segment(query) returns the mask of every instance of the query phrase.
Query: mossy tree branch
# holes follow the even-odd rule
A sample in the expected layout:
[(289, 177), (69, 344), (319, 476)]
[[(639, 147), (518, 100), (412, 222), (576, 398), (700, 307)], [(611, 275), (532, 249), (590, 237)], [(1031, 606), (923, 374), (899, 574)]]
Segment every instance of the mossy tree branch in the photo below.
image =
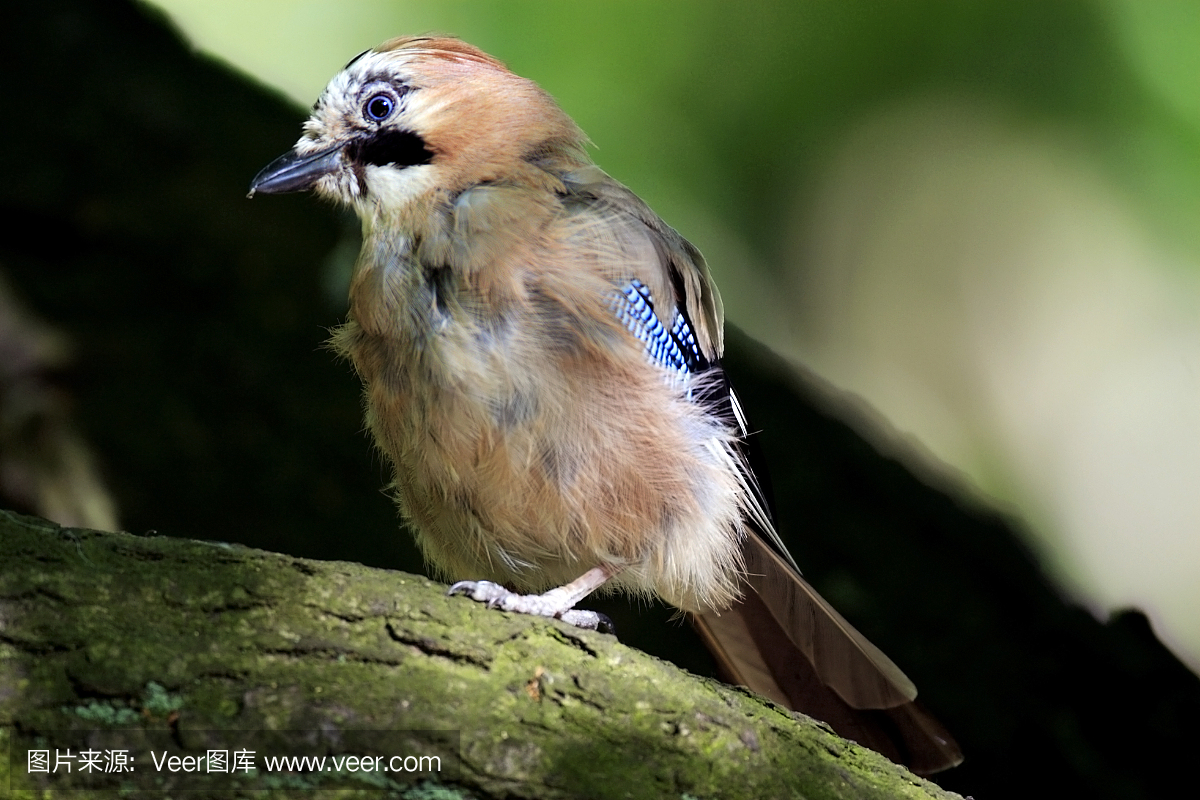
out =
[[(41, 520), (0, 511), (0, 724), (6, 737), (41, 736), (51, 749), (64, 729), (130, 728), (165, 734), (183, 754), (194, 730), (459, 730), (459, 745), (447, 750), (440, 791), (457, 790), (476, 797), (793, 797), (919, 798), (952, 796), (870, 751), (840, 739), (825, 726), (731, 687), (694, 676), (624, 645), (611, 636), (573, 629), (559, 622), (502, 614), (445, 594), (445, 587), (420, 577), (338, 562), (317, 562), (225, 544), (61, 528)], [(29, 786), (23, 749), (13, 763), (12, 788)]]

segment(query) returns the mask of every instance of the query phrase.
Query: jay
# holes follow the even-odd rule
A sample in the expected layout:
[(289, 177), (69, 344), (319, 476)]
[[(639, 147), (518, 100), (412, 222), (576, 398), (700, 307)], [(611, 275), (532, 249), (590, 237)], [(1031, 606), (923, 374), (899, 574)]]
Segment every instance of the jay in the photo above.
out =
[(396, 500), (431, 566), (459, 582), (451, 590), (502, 609), (555, 617), (586, 627), (603, 627), (605, 619), (574, 605), (600, 586), (662, 599), (690, 615), (727, 678), (828, 722), (835, 730), (927, 773), (955, 765), (962, 757), (949, 733), (915, 701), (916, 688), (900, 669), (835, 611), (805, 580), (777, 534), (746, 456), (746, 419), (720, 365), (723, 329), (721, 300), (701, 254), (634, 194), (590, 162), (583, 133), (546, 92), (475, 47), (453, 38), (404, 36), (359, 55), (330, 81), (293, 149), (255, 177), (250, 195), (309, 190), (353, 208), (362, 221), (363, 243), (349, 290), (349, 319), (333, 334), (332, 347), (351, 361), (365, 388), (367, 426), (394, 469)]

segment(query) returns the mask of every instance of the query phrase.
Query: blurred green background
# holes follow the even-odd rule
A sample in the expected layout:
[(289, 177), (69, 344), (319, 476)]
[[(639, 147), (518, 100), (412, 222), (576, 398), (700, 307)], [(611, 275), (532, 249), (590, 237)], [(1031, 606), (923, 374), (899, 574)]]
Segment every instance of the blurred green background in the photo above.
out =
[[(384, 490), (390, 475), (362, 432), (358, 381), (320, 345), (346, 311), (345, 280), (357, 249), (357, 222), (308, 196), (244, 198), (251, 176), (296, 141), (306, 109), (350, 56), (396, 34), (436, 31), (460, 34), (546, 87), (593, 138), (595, 159), (706, 253), (734, 324), (781, 355), (779, 361), (733, 330), (728, 361), (772, 470), (781, 532), (815, 586), (905, 669), (962, 744), (968, 761), (938, 781), (973, 796), (1161, 797), (1199, 748), (1200, 682), (1159, 646), (1138, 608), (1177, 655), (1197, 666), (1200, 575), (1200, 231), (1200, 3), (1052, 2), (463, 3), (201, 2), (164, 4), (171, 17), (119, 0), (49, 0), (17, 7), (2, 34), (7, 146), (0, 149), (0, 265), (12, 287), (0, 286), (0, 486), (9, 504), (47, 514), (83, 496), (63, 520), (250, 544), (297, 555), (416, 570), (421, 563)], [(592, 602), (617, 618), (622, 640), (706, 674), (713, 667), (669, 610), (615, 599)]]
[(662, 2), (284, 2), (168, 0), (159, 3), (197, 46), (307, 105), (350, 56), (396, 34), (435, 31), (459, 34), (544, 85), (591, 135), (597, 160), (705, 251), (721, 288), (731, 322), (854, 396), (862, 430), (936, 480), (967, 485), (1025, 519), (1031, 541), (1063, 588), (1102, 616), (1125, 605), (1143, 609), (1178, 656), (1200, 666), (1200, 661), (1200, 414), (1200, 2)]

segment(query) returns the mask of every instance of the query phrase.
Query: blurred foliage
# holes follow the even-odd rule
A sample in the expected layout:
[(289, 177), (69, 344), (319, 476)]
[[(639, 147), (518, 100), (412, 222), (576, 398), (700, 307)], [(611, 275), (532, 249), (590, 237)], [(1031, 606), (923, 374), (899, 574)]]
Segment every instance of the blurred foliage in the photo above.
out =
[[(295, 140), (303, 111), (190, 52), (162, 20), (129, 3), (56, 0), (11, 11), (0, 56), (6, 80), (5, 127), (11, 140), (0, 153), (0, 203), (5, 221), (0, 260), (29, 304), (75, 339), (77, 367), (67, 377), (83, 428), (99, 452), (129, 530), (233, 540), (297, 555), (416, 569), (419, 560), (382, 489), (388, 478), (362, 431), (358, 382), (320, 344), (346, 307), (327, 292), (328, 276), (353, 248), (353, 222), (307, 197), (243, 199), (250, 176)], [(990, 96), (1021, 113), (1087, 126), (1097, 152), (1124, 167), (1130, 189), (1164, 197), (1125, 150), (1130, 129), (1176, 131), (1181, 149), (1192, 128), (1168, 106), (1148, 98), (1122, 63), (1100, 8), (1078, 3), (779, 3), (736, 14), (722, 4), (628, 4), (614, 10), (563, 4), (452, 4), (462, 25), (450, 27), (544, 84), (599, 142), (598, 160), (711, 253), (731, 253), (730, 230), (759, 264), (780, 263), (782, 221), (853, 113), (902, 93), (965, 92)], [(1199, 743), (1192, 720), (1200, 710), (1200, 683), (1161, 647), (1139, 614), (1120, 615), (1105, 626), (1057, 597), (1003, 518), (932, 487), (880, 454), (827, 410), (829, 390), (796, 375), (750, 340), (733, 333), (728, 362), (771, 464), (781, 527), (810, 580), (922, 686), (922, 697), (960, 739), (968, 762), (938, 779), (945, 786), (983, 798), (1005, 794), (1139, 798), (1172, 792)], [(665, 621), (670, 611), (604, 601), (626, 641), (704, 672), (712, 669), (687, 629)], [(733, 259), (715, 258), (724, 286), (737, 290)], [(364, 47), (408, 28), (390, 21)], [(647, 90), (634, 98), (620, 89), (635, 83)]]

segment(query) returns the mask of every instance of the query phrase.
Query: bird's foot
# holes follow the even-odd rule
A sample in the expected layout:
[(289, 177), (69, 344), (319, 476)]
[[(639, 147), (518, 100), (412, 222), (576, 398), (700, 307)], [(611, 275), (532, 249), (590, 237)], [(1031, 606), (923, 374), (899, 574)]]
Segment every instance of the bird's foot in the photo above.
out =
[(460, 581), (450, 587), (448, 595), (465, 595), (478, 602), (486, 603), (488, 607), (513, 612), (556, 618), (576, 627), (607, 633), (615, 633), (615, 627), (610, 618), (601, 613), (573, 608), (576, 599), (566, 587), (560, 587), (539, 595), (524, 595), (513, 592), (496, 583), (482, 580), (478, 581)]

